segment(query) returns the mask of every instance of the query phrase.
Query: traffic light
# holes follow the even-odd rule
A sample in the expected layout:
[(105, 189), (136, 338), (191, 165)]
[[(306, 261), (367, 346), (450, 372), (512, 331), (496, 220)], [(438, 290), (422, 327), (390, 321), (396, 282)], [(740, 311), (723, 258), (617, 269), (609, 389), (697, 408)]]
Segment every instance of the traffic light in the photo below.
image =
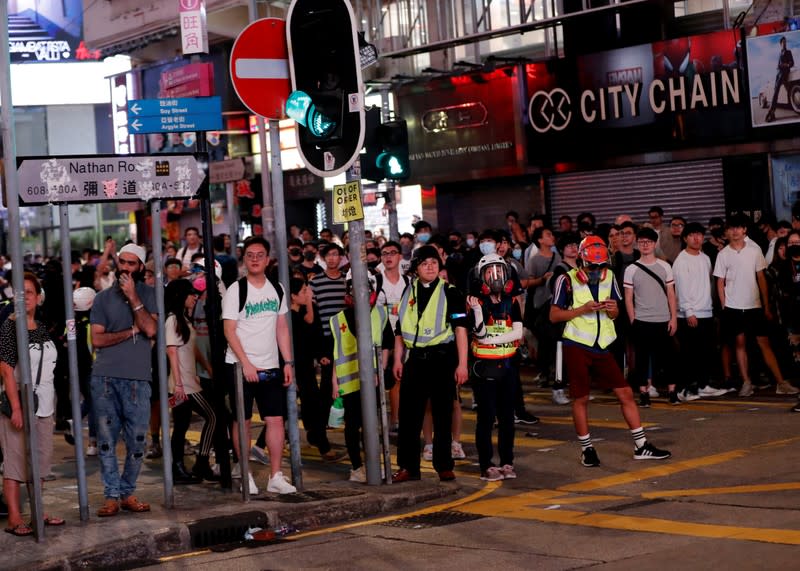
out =
[(380, 108), (373, 107), (365, 111), (365, 124), (364, 153), (362, 153), (360, 165), (362, 179), (378, 182), (382, 181), (385, 177), (383, 169), (377, 166), (377, 160), (378, 156), (383, 150), (379, 131), (381, 127), (381, 116), (382, 112)]
[(379, 131), (379, 137), (381, 141), (382, 151), (377, 155), (376, 164), (383, 172), (385, 178), (392, 180), (407, 180), (410, 174), (407, 124), (405, 120), (397, 120), (383, 123)]
[(363, 88), (358, 44), (352, 7), (347, 0), (292, 0), (287, 13), (287, 37), (290, 73), (293, 93), (289, 96), (286, 106), (287, 115), (295, 120), (298, 148), (305, 164), (310, 171), (322, 177), (334, 176), (348, 169), (358, 157), (364, 140)]

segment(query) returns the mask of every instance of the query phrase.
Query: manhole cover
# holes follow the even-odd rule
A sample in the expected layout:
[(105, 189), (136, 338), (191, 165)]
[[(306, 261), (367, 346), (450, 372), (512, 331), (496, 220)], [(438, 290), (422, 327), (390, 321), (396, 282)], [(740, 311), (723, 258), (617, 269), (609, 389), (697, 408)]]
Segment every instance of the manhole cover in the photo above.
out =
[(382, 523), (381, 525), (411, 529), (422, 529), (449, 525), (467, 522), (483, 518), (483, 515), (451, 511), (436, 512), (412, 516)]
[(343, 497), (351, 497), (364, 495), (364, 492), (343, 490), (320, 490), (316, 491), (307, 491), (290, 494), (282, 494), (278, 495), (272, 494), (264, 497), (252, 498), (263, 501), (277, 501), (287, 503), (306, 503), (326, 500)]

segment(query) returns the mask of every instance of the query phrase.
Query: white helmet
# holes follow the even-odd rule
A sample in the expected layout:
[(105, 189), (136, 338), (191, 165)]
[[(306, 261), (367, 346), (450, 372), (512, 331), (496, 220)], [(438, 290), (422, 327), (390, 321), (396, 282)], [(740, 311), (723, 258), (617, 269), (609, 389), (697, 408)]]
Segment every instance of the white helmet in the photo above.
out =
[(80, 287), (73, 292), (73, 301), (76, 311), (89, 311), (91, 308), (97, 292), (92, 288), (88, 287)]
[[(217, 280), (221, 280), (222, 274), (222, 269), (220, 263), (216, 260), (214, 260), (214, 269)], [(192, 263), (204, 268), (205, 268), (205, 258), (199, 258)]]

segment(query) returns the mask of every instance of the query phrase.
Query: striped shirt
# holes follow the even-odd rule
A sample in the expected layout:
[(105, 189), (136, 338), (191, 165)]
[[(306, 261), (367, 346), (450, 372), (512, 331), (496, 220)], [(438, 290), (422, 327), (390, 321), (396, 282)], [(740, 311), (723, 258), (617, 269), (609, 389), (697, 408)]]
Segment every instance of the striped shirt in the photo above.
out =
[(315, 301), (318, 307), (324, 336), (331, 337), (330, 326), (329, 319), (345, 308), (344, 298), (346, 290), (345, 276), (342, 273), (339, 278), (334, 279), (323, 273), (315, 276), (309, 283)]

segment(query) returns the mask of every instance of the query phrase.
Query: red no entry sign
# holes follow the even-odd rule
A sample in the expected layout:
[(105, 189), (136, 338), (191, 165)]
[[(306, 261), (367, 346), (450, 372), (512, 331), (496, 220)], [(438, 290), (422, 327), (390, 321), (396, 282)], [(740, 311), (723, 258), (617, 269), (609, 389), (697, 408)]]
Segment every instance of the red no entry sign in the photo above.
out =
[(233, 45), (230, 62), (231, 79), (235, 90), (240, 99), (253, 113), (269, 119), (282, 119), (285, 115), (285, 104), (290, 92), (287, 43), (284, 20), (276, 18), (264, 18), (249, 24), (240, 34)]

